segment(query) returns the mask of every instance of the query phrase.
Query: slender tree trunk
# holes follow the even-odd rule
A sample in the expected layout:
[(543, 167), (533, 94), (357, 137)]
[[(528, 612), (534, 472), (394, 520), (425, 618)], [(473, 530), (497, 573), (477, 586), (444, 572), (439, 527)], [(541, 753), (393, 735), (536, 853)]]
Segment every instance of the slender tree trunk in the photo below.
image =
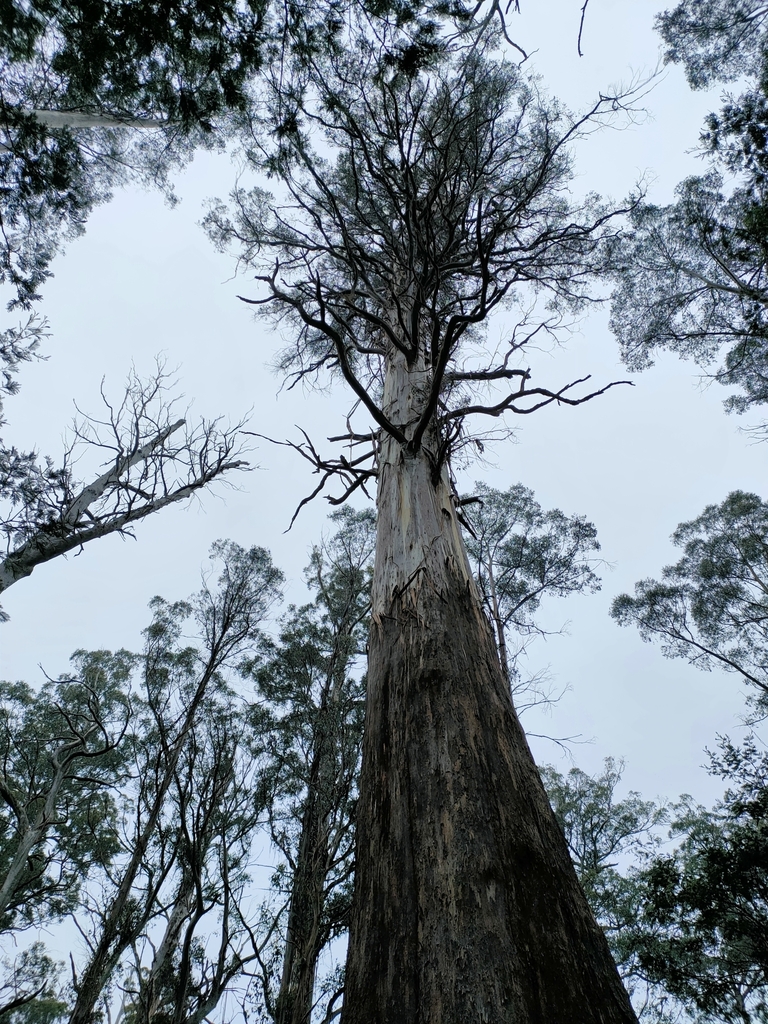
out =
[[(147, 892), (137, 902), (134, 908), (130, 907), (135, 883), (159, 820), (187, 737), (194, 726), (196, 716), (218, 664), (218, 651), (212, 651), (195, 692), (188, 705), (182, 725), (175, 739), (164, 751), (165, 761), (157, 779), (157, 787), (147, 801), (147, 816), (136, 837), (129, 859), (125, 865), (113, 899), (102, 919), (101, 931), (94, 944), (90, 958), (81, 976), (75, 984), (76, 996), (68, 1024), (93, 1024), (98, 1018), (96, 1007), (99, 997), (124, 952), (140, 934), (151, 915), (153, 902), (162, 883), (161, 875), (169, 871), (175, 855), (169, 858), (164, 867), (147, 887)], [(149, 779), (141, 779), (140, 785), (151, 786)]]
[(310, 787), (307, 803), (302, 820), (302, 834), (298, 853), (289, 913), (280, 990), (276, 1010), (276, 1024), (310, 1024), (317, 962), (321, 946), (321, 920), (327, 844), (323, 842), (322, 827), (319, 810), (319, 794)]
[(280, 990), (276, 1010), (276, 1024), (310, 1024), (314, 999), (314, 991), (318, 959), (326, 938), (322, 922), (326, 881), (330, 868), (329, 821), (334, 808), (334, 792), (337, 788), (336, 763), (339, 723), (337, 706), (346, 675), (348, 660), (348, 634), (343, 633), (336, 638), (336, 649), (333, 654), (318, 716), (297, 860), (290, 905)]
[[(604, 938), (584, 897), (512, 703), (492, 633), (471, 574), (445, 470), (435, 484), (429, 450), (412, 455), (385, 436), (380, 453), (377, 539), (363, 760), (358, 809), (356, 874), (342, 1021), (351, 1024), (637, 1024)], [(388, 361), (383, 410), (402, 429), (413, 423), (425, 392), (423, 371), (413, 370), (399, 354)]]
[(493, 623), (495, 628), (501, 668), (507, 683), (511, 685), (508, 654), (504, 626), (500, 613), (493, 569), (493, 558), (489, 552), (488, 562), (485, 568), (488, 578), (491, 598)]
[(23, 797), (18, 800), (2, 782), (3, 797), (17, 816), (19, 836), (18, 844), (0, 887), (0, 914), (5, 914), (11, 905), (17, 901), (17, 892), (21, 881), (28, 873), (30, 855), (36, 846), (44, 840), (52, 823), (58, 816), (56, 804), (62, 787), (73, 762), (79, 756), (83, 756), (87, 752), (86, 739), (97, 728), (93, 725), (84, 738), (63, 744), (52, 755), (54, 775), (45, 797), (44, 803), (33, 822), (29, 822), (23, 806)]
[(195, 894), (191, 878), (185, 874), (176, 897), (163, 937), (156, 951), (147, 978), (140, 982), (139, 1004), (135, 1009), (136, 1021), (140, 1024), (151, 1024), (158, 1017), (168, 1017), (168, 1004), (173, 998), (173, 977), (174, 971), (173, 956), (179, 944), (181, 933), (194, 908)]

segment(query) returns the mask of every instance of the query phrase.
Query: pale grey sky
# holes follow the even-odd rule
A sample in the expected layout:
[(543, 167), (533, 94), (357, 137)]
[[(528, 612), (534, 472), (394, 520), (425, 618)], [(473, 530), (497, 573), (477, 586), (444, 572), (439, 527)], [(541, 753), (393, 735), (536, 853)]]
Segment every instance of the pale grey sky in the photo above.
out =
[[(500, 489), (518, 481), (533, 489), (542, 506), (585, 515), (596, 523), (604, 559), (612, 564), (599, 595), (550, 603), (544, 614), (553, 628), (570, 619), (570, 634), (534, 644), (528, 660), (532, 670), (549, 664), (557, 685), (573, 687), (548, 719), (524, 722), (532, 730), (595, 740), (573, 748), (578, 765), (594, 772), (606, 755), (626, 757), (625, 785), (650, 797), (688, 792), (708, 802), (721, 788), (699, 768), (719, 732), (737, 732), (743, 705), (739, 681), (722, 673), (703, 674), (680, 661), (669, 661), (630, 630), (620, 630), (607, 615), (611, 598), (677, 557), (668, 537), (676, 525), (737, 488), (762, 492), (768, 446), (754, 445), (738, 430), (743, 421), (723, 414), (724, 389), (699, 387), (699, 370), (664, 357), (631, 388), (618, 388), (584, 407), (543, 410), (521, 423), (517, 441), (496, 447), (489, 465), (463, 475), (466, 488), (479, 478)], [(235, 296), (249, 291), (248, 280), (231, 281), (232, 263), (214, 252), (198, 225), (205, 197), (226, 196), (236, 173), (227, 157), (200, 156), (179, 181), (180, 207), (169, 211), (155, 193), (123, 192), (91, 218), (86, 235), (57, 260), (42, 306), (53, 327), (47, 362), (24, 367), (21, 394), (7, 403), (9, 441), (56, 455), (75, 400), (82, 410), (96, 413), (101, 377), (109, 394), (118, 396), (131, 365), (147, 375), (158, 352), (179, 369), (181, 388), (195, 415), (240, 417), (252, 408), (251, 429), (295, 439), (297, 423), (321, 440), (337, 430), (351, 399), (339, 389), (331, 394), (282, 393), (268, 366), (281, 342)], [(309, 546), (319, 537), (328, 508), (321, 500), (303, 512), (290, 534), (283, 534), (298, 500), (316, 484), (306, 464), (290, 452), (261, 443), (253, 457), (256, 469), (236, 479), (239, 491), (220, 486), (188, 508), (172, 508), (138, 526), (136, 542), (113, 537), (88, 545), (81, 555), (42, 566), (3, 596), (11, 621), (0, 630), (0, 674), (34, 683), (65, 670), (75, 648), (138, 648), (152, 595), (181, 599), (196, 589), (209, 544), (218, 537), (268, 547), (289, 577), (288, 597), (301, 599), (301, 573)], [(584, 58), (576, 55), (578, 0), (523, 1), (523, 13), (510, 23), (547, 89), (575, 108), (587, 107), (601, 89), (655, 68), (659, 54), (651, 16), (665, 5), (624, 0), (590, 0), (583, 40)], [(704, 116), (718, 97), (690, 93), (679, 69), (668, 69), (644, 102), (650, 116), (622, 131), (608, 130), (579, 145), (576, 188), (623, 196), (643, 174), (652, 176), (652, 199), (667, 203), (678, 180), (702, 167), (692, 151)], [(603, 312), (597, 311), (563, 349), (538, 355), (533, 367), (551, 386), (590, 373), (597, 384), (626, 376)], [(558, 749), (535, 740), (537, 758), (559, 763)], [(504, 330), (502, 318), (490, 328), (491, 338)]]

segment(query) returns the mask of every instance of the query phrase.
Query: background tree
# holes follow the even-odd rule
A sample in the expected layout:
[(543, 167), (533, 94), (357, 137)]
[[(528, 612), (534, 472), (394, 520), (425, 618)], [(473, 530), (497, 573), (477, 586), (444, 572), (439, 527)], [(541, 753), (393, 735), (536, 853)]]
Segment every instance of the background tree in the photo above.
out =
[(596, 918), (606, 935), (613, 956), (640, 1020), (663, 1024), (673, 1019), (679, 1007), (667, 989), (650, 979), (640, 962), (637, 924), (643, 904), (642, 885), (638, 878), (648, 861), (657, 851), (661, 841), (659, 826), (669, 819), (665, 805), (642, 799), (639, 793), (632, 791), (619, 800), (616, 792), (621, 782), (624, 764), (606, 757), (603, 772), (592, 777), (575, 766), (564, 775), (552, 766), (542, 766), (541, 773), (554, 813), (563, 831), (573, 863)]
[(655, 857), (638, 875), (641, 913), (635, 926), (628, 929), (624, 942), (633, 945), (640, 967), (650, 979), (674, 995), (694, 1019), (729, 1024), (761, 1024), (768, 1019), (768, 850), (765, 837), (768, 818), (768, 759), (752, 735), (740, 748), (722, 739), (719, 753), (710, 756), (710, 771), (734, 784), (710, 812), (687, 797), (676, 806), (670, 834), (680, 842), (673, 854)]
[(513, 630), (519, 639), (544, 632), (533, 617), (545, 595), (564, 597), (572, 593), (596, 592), (601, 583), (594, 571), (596, 559), (588, 555), (600, 549), (595, 527), (582, 516), (568, 517), (556, 509), (544, 512), (531, 491), (520, 483), (502, 492), (477, 482), (471, 498), (463, 498), (459, 504), (468, 521), (465, 535), (467, 550), (483, 599), (486, 612), (494, 626), (503, 670), (510, 681), (519, 711), (523, 690), (531, 685), (519, 680), (517, 666), (520, 647), (510, 653), (507, 642), (507, 634)]
[[(242, 917), (241, 900), (247, 874), (249, 842), (262, 808), (254, 799), (256, 763), (238, 755), (239, 730), (227, 731), (234, 719), (228, 709), (238, 701), (226, 678), (257, 649), (265, 616), (279, 594), (282, 577), (263, 548), (246, 549), (220, 541), (212, 550), (220, 565), (217, 589), (205, 585), (194, 601), (170, 604), (157, 597), (153, 602), (153, 621), (146, 631), (146, 648), (139, 662), (143, 705), (134, 727), (132, 782), (127, 794), (130, 801), (114, 833), (120, 848), (114, 862), (91, 887), (90, 897), (74, 916), (89, 948), (86, 962), (73, 979), (75, 994), (69, 1017), (71, 1024), (90, 1024), (108, 1002), (128, 956), (148, 944), (152, 923), (165, 921), (165, 948), (157, 949), (146, 984), (126, 986), (141, 1019), (199, 1021), (217, 1004), (227, 983), (241, 970), (245, 944), (252, 959), (251, 934)], [(220, 914), (217, 949), (210, 962), (199, 941), (201, 919)], [(192, 616), (198, 628), (197, 644), (188, 644), (182, 630)], [(174, 995), (169, 1011), (167, 984)]]
[(355, 808), (363, 731), (364, 681), (362, 675), (368, 630), (375, 523), (373, 513), (344, 508), (330, 516), (337, 532), (314, 550), (305, 577), (314, 599), (303, 607), (292, 606), (282, 621), (280, 633), (255, 675), (258, 691), (271, 707), (271, 753), (274, 760), (266, 804), (271, 838), (281, 856), (273, 882), (284, 908), (269, 956), (261, 958), (261, 991), (267, 1011), (277, 1024), (309, 1024), (314, 1010), (330, 1020), (337, 1015), (342, 986), (338, 968), (317, 979), (319, 955), (348, 926), (354, 864)]
[(614, 292), (611, 325), (619, 340), (626, 365), (637, 371), (651, 365), (654, 352), (666, 348), (709, 368), (719, 357), (723, 359), (712, 377), (737, 391), (726, 402), (726, 409), (743, 412), (768, 400), (766, 245), (768, 151), (766, 147), (768, 120), (765, 6), (753, 0), (718, 0), (705, 4), (686, 0), (657, 18), (657, 25), (666, 45), (666, 60), (682, 63), (693, 89), (746, 76), (746, 91), (737, 97), (725, 95), (720, 112), (709, 114), (701, 138), (701, 153), (709, 158), (709, 171), (686, 179), (677, 188), (677, 202), (664, 207), (641, 203), (632, 212), (632, 228), (617, 244), (613, 258)]
[[(0, 934), (14, 938), (27, 929), (39, 927), (76, 909), (83, 896), (83, 888), (92, 870), (108, 865), (118, 851), (114, 833), (118, 812), (119, 792), (128, 775), (123, 747), (131, 716), (131, 703), (127, 685), (132, 661), (124, 651), (112, 657), (103, 652), (91, 655), (81, 652), (73, 658), (75, 674), (47, 683), (36, 693), (23, 683), (0, 683)], [(61, 1009), (57, 996), (57, 967), (39, 943), (35, 943), (5, 962), (0, 1013), (46, 1013), (46, 1006)]]
[[(466, 342), (480, 340), (480, 324), (519, 288), (535, 283), (555, 303), (580, 303), (601, 255), (611, 212), (591, 200), (569, 207), (563, 190), (569, 174), (568, 144), (618, 100), (602, 100), (580, 120), (545, 102), (512, 66), (491, 60), (481, 39), (449, 61), (434, 59), (427, 70), (399, 65), (363, 38), (353, 49), (309, 68), (316, 102), (298, 105), (292, 127), (283, 119), (282, 149), (269, 165), (289, 194), (289, 205), (277, 207), (263, 191), (236, 191), (233, 219), (220, 207), (207, 220), (220, 245), (237, 245), (266, 291), (254, 301), (294, 328), (295, 342), (281, 364), (298, 381), (327, 369), (342, 376), (375, 427), (343, 435), (351, 454), (324, 460), (308, 440), (298, 447), (323, 475), (318, 492), (335, 470), (346, 482), (344, 497), (377, 478), (378, 509), (365, 736), (358, 808), (357, 862), (343, 1013), (345, 1021), (462, 1021), (484, 1015), (500, 1021), (536, 1017), (581, 1023), (632, 1021), (635, 1016), (580, 888), (515, 714), (459, 531), (448, 465), (471, 414), (527, 413), (552, 402), (578, 403), (573, 382), (555, 390), (530, 385), (530, 371), (514, 368), (523, 344), (519, 339), (491, 366), (469, 363)], [(313, 154), (306, 131), (321, 131), (336, 158), (332, 163)], [(482, 402), (483, 389), (506, 382), (512, 389)]]
[[(168, 399), (169, 377), (160, 363), (151, 379), (142, 381), (133, 371), (119, 405), (112, 406), (102, 390), (105, 420), (87, 416), (74, 423), (72, 440), (59, 466), (47, 456), (43, 463), (37, 453), (0, 444), (0, 531), (5, 549), (0, 555), (0, 593), (31, 574), (37, 566), (112, 533), (131, 537), (134, 524), (172, 503), (185, 500), (233, 470), (244, 470), (249, 463), (239, 457), (245, 450), (239, 424), (223, 426), (219, 420), (189, 424), (186, 416), (176, 417), (176, 402)], [(15, 375), (21, 362), (35, 357), (44, 325), (33, 317), (25, 327), (0, 335), (0, 363), (4, 363), (5, 383), (0, 386), (0, 428), (3, 424), (1, 398), (18, 390)], [(74, 465), (83, 455), (98, 452), (102, 471), (85, 484), (75, 477)], [(0, 608), (0, 622), (6, 617)]]
[(264, 765), (264, 751), (256, 752), (250, 729), (245, 721), (240, 695), (222, 688), (207, 697), (199, 722), (190, 734), (169, 790), (168, 804), (145, 870), (167, 863), (170, 869), (159, 892), (149, 926), (132, 943), (132, 959), (125, 963), (117, 986), (122, 992), (126, 1015), (136, 1022), (200, 1022), (213, 1013), (228, 990), (236, 997), (244, 988), (247, 965), (255, 959), (253, 922), (249, 913), (253, 837), (264, 822), (259, 777)]
[[(762, 1024), (768, 1012), (768, 976), (765, 957), (768, 917), (765, 829), (768, 782), (765, 753), (754, 734), (739, 747), (721, 738), (719, 752), (710, 755), (709, 772), (728, 780), (731, 786), (710, 811), (686, 795), (669, 807), (642, 800), (636, 792), (619, 801), (615, 796), (623, 766), (607, 759), (602, 774), (593, 778), (576, 768), (563, 775), (548, 765), (541, 773), (585, 892), (604, 931), (640, 1019), (653, 1024), (680, 1022), (706, 1024)], [(668, 841), (663, 843), (658, 826), (669, 821)]]
[(708, 506), (697, 519), (679, 525), (671, 538), (685, 553), (675, 565), (664, 567), (661, 581), (646, 579), (635, 584), (635, 595), (620, 594), (612, 603), (611, 614), (620, 625), (636, 624), (644, 640), (660, 639), (666, 657), (684, 657), (701, 669), (709, 670), (714, 664), (737, 673), (750, 684), (756, 714), (763, 715), (768, 697), (768, 506), (757, 495), (735, 491), (719, 505)]

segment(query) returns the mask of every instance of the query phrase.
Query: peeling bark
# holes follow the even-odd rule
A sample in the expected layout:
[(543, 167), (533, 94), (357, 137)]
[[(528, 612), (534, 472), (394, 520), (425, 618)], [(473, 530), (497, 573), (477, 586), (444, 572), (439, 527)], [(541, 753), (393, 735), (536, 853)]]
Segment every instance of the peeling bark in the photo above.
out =
[[(358, 808), (356, 878), (342, 1021), (352, 1024), (636, 1024), (604, 936), (589, 909), (515, 711), (488, 621), (470, 570), (445, 468), (435, 484), (435, 432), (415, 452), (386, 436), (380, 451), (377, 540), (363, 761)], [(427, 391), (428, 374), (398, 354), (388, 360), (383, 406), (385, 415), (409, 435)]]

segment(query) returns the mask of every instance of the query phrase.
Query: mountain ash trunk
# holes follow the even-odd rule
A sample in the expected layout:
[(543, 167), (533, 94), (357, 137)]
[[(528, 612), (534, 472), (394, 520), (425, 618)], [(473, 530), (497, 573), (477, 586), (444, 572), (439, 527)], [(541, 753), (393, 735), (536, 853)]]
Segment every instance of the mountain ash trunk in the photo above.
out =
[[(427, 434), (420, 450), (412, 455), (388, 435), (382, 438), (379, 469), (378, 524), (363, 761), (358, 809), (356, 874), (342, 1024), (637, 1024), (603, 935), (587, 904), (516, 714), (468, 562), (445, 467), (435, 484), (432, 457), (436, 436)], [(425, 399), (427, 375), (397, 354), (389, 359), (384, 394), (384, 413), (409, 436)]]

